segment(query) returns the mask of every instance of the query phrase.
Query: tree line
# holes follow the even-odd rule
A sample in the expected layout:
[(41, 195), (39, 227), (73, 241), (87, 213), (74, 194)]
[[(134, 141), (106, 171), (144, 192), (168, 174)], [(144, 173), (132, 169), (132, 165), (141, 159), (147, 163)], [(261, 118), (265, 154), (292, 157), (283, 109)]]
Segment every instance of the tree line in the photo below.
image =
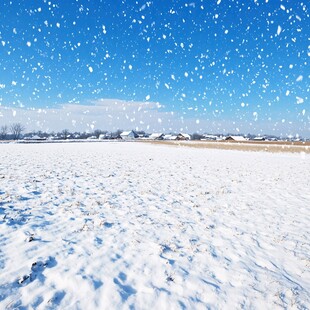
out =
[[(25, 128), (21, 123), (14, 123), (9, 126), (5, 125), (0, 126), (0, 140), (18, 140), (22, 138), (31, 138), (35, 136), (44, 139), (52, 138), (65, 140), (68, 139), (86, 139), (91, 137), (95, 137), (98, 139), (100, 135), (103, 135), (105, 139), (118, 139), (123, 131), (121, 128), (113, 132), (97, 129), (92, 132), (74, 132), (64, 128), (61, 132), (56, 132), (32, 131), (24, 134)], [(194, 133), (190, 135), (192, 140), (201, 140), (205, 138), (205, 134)], [(142, 131), (135, 131), (139, 136), (143, 137), (147, 137), (150, 135)], [(252, 140), (256, 135), (248, 134), (246, 135), (242, 135)], [(276, 136), (272, 135), (263, 135), (269, 138), (274, 138), (279, 140), (280, 138)], [(212, 137), (218, 136), (222, 136), (222, 134), (215, 133)], [(228, 133), (226, 136), (235, 135), (235, 134)]]
[(1, 126), (0, 131), (0, 140), (4, 140), (8, 138), (10, 136), (13, 140), (17, 140), (21, 138), (22, 133), (25, 129), (25, 127), (20, 123), (13, 123), (13, 124), (9, 126), (5, 125)]
[(118, 138), (123, 131), (123, 130), (119, 129), (113, 132), (109, 132), (105, 130), (96, 129), (92, 132), (77, 132), (79, 131), (74, 132), (67, 129), (63, 129), (62, 131), (56, 132), (33, 131), (23, 134), (25, 127), (20, 123), (14, 123), (9, 126), (7, 125), (2, 125), (0, 128), (0, 140), (18, 140), (22, 138), (30, 138), (36, 136), (40, 138), (48, 138), (52, 137), (66, 140), (67, 139), (86, 139), (90, 137), (94, 137), (99, 138), (100, 135), (106, 135), (107, 138)]

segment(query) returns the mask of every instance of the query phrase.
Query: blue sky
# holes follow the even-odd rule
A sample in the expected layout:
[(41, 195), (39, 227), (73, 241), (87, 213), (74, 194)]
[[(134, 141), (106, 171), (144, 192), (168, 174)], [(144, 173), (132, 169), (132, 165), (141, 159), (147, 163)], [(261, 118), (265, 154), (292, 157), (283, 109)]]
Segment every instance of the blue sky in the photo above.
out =
[[(144, 128), (154, 131), (162, 129), (198, 131), (219, 131), (310, 135), (309, 104), (309, 9), (305, 1), (244, 0), (240, 1), (215, 0), (193, 1), (97, 1), (93, 0), (37, 1), (2, 1), (0, 5), (0, 61), (1, 65), (0, 82), (0, 102), (2, 109), (11, 109), (13, 118), (2, 112), (0, 124), (13, 121), (16, 114), (22, 115), (23, 110), (45, 109), (46, 123), (41, 129), (52, 129), (48, 124), (49, 112), (58, 108), (58, 114), (65, 113), (65, 106), (75, 104), (83, 107), (93, 105), (97, 106), (100, 100), (114, 99), (122, 102), (124, 109), (128, 103), (128, 123), (122, 123), (127, 128)], [(149, 122), (142, 116), (136, 117), (147, 105), (140, 111), (132, 109), (134, 103), (151, 103), (147, 113), (166, 113), (166, 117)], [(27, 129), (35, 129), (38, 123), (28, 112)], [(119, 117), (120, 110), (114, 111), (112, 103), (108, 111), (111, 119)], [(96, 114), (95, 126), (106, 130), (105, 125)], [(90, 118), (85, 125), (81, 120), (78, 130), (89, 127)], [(54, 121), (53, 129), (62, 128), (64, 123)], [(175, 125), (167, 124), (168, 114), (172, 117)], [(179, 128), (180, 118), (184, 128)], [(70, 113), (60, 118), (70, 117)]]

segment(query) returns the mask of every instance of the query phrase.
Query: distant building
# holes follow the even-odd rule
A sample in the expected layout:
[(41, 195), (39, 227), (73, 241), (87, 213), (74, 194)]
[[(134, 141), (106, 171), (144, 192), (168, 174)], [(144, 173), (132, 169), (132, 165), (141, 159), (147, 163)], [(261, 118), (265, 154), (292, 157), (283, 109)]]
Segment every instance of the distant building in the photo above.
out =
[(51, 141), (57, 140), (61, 140), (61, 137), (59, 137), (56, 135), (52, 136), (50, 136), (49, 135), (48, 140), (53, 140)]
[(35, 136), (28, 137), (24, 137), (24, 140), (33, 141), (43, 141), (48, 139), (45, 137), (41, 137), (37, 135), (33, 135)]
[(173, 135), (169, 134), (164, 136), (164, 140), (177, 140), (178, 135), (177, 137), (177, 135)]
[(150, 135), (149, 138), (149, 139), (154, 140), (163, 140), (165, 136), (163, 133), (154, 133)]
[(139, 132), (135, 132), (138, 136), (139, 139), (143, 139), (148, 138), (149, 135), (143, 131), (137, 131)]
[(164, 135), (163, 139), (166, 140), (190, 140), (191, 138), (192, 137), (188, 134), (180, 133), (177, 135), (172, 134)]
[(109, 139), (113, 140), (120, 139), (121, 139), (120, 133), (118, 132), (112, 132), (109, 137)]
[(111, 135), (105, 134), (100, 134), (98, 139), (101, 140), (108, 139), (110, 136)]
[(179, 133), (177, 136), (177, 140), (190, 140), (191, 138), (192, 137), (188, 134), (183, 133)]
[(218, 137), (214, 135), (212, 135), (204, 134), (202, 139), (205, 140), (211, 140), (212, 141), (213, 140), (214, 141), (218, 139)]
[(265, 137), (257, 136), (258, 137), (254, 137), (253, 140), (254, 141), (264, 141), (267, 139)]
[(232, 141), (243, 142), (248, 141), (242, 136), (228, 136), (224, 139), (227, 141)]
[(120, 137), (124, 140), (131, 140), (135, 139), (139, 137), (137, 133), (132, 130), (130, 131), (125, 131), (120, 134)]

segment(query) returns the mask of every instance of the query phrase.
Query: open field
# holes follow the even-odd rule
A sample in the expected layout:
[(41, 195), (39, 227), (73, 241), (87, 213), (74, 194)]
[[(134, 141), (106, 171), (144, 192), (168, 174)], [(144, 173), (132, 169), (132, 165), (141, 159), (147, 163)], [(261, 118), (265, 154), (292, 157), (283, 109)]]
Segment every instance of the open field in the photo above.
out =
[(161, 144), (177, 146), (182, 146), (198, 148), (220, 149), (227, 150), (252, 151), (257, 152), (287, 153), (305, 153), (310, 154), (310, 142), (293, 142), (279, 141), (275, 142), (265, 141), (260, 142), (250, 141), (243, 142), (227, 141), (170, 141), (145, 141), (148, 143)]
[(310, 155), (305, 151), (298, 153), (285, 153), (248, 152), (205, 148), (208, 142), (195, 148), (175, 147), (165, 143), (127, 143), (108, 142), (100, 143), (0, 144), (0, 309), (236, 309), (308, 309), (310, 305), (310, 236), (309, 232), (310, 214)]
[[(260, 152), (283, 153), (305, 153), (310, 154), (310, 141), (303, 142), (299, 142), (279, 141), (248, 141), (244, 142), (230, 141), (206, 141), (198, 140), (186, 141), (178, 140), (180, 141), (158, 140), (146, 140), (138, 139), (130, 141), (131, 142), (158, 144), (176, 146), (183, 146), (197, 148), (202, 148), (219, 149), (228, 150), (245, 151)], [(16, 141), (12, 140), (0, 141), (0, 145), (3, 144), (13, 143), (26, 144), (44, 144), (67, 143), (98, 143), (125, 142), (124, 140), (92, 140), (83, 139), (79, 140), (46, 140), (42, 141), (28, 140), (20, 140)]]

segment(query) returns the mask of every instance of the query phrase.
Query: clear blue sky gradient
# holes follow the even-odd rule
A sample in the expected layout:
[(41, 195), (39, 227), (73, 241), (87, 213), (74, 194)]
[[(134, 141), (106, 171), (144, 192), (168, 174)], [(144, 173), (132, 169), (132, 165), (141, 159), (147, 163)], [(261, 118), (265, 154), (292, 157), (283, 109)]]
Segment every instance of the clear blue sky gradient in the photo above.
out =
[(294, 122), (297, 132), (307, 133), (309, 129), (309, 10), (307, 1), (252, 0), (234, 1), (230, 0), (172, 1), (107, 1), (91, 0), (10, 1), (2, 0), (0, 6), (0, 105), (33, 108), (53, 107), (67, 103), (86, 104), (99, 98), (117, 98), (123, 100), (160, 102), (166, 110), (184, 113), (185, 118), (231, 120), (250, 124), (254, 122)]

